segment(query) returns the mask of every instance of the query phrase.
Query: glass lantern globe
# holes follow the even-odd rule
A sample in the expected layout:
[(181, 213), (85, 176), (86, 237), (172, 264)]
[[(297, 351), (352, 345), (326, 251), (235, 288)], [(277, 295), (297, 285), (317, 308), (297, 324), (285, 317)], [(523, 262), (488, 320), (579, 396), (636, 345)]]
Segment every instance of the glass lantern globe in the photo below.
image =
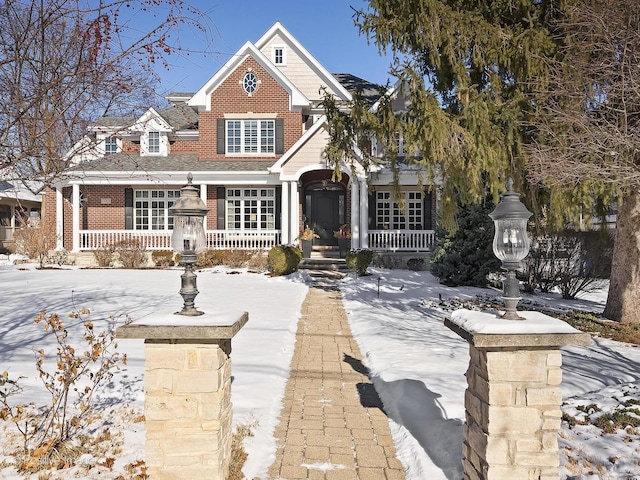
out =
[(173, 250), (179, 253), (183, 256), (193, 256), (205, 251), (207, 247), (204, 226), (204, 218), (208, 211), (204, 202), (200, 199), (198, 190), (192, 185), (192, 174), (188, 175), (188, 184), (180, 190), (180, 196), (169, 210), (170, 213), (173, 217), (173, 232), (171, 238), (171, 246)]

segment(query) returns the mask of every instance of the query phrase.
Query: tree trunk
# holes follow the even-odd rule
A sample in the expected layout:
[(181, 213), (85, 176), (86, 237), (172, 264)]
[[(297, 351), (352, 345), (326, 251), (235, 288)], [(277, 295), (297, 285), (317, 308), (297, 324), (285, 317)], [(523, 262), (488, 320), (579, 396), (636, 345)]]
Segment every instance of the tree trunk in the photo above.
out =
[(640, 323), (640, 192), (634, 191), (623, 199), (623, 203), (619, 205), (617, 217), (615, 241), (613, 255), (609, 291), (604, 314), (606, 318), (624, 323)]

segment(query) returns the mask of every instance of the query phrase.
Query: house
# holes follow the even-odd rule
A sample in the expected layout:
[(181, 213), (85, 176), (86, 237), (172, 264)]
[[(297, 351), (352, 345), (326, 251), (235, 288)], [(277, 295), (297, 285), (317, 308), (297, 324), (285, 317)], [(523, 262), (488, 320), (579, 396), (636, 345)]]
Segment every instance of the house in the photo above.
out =
[(168, 212), (190, 174), (209, 210), (205, 220), (208, 247), (214, 249), (268, 249), (274, 245), (296, 243), (300, 232), (307, 224), (319, 234), (313, 245), (331, 247), (338, 244), (334, 234), (343, 224), (350, 226), (352, 248), (370, 248), (379, 252), (426, 253), (433, 241), (436, 197), (419, 186), (416, 173), (408, 170), (401, 175), (402, 208), (393, 202), (391, 173), (382, 169), (367, 171), (357, 157), (351, 165), (340, 165), (342, 179), (336, 179), (322, 152), (329, 140), (321, 102), (323, 86), (340, 101), (348, 101), (357, 88), (375, 103), (380, 87), (348, 74), (331, 74), (279, 23), (275, 23), (256, 43), (247, 42), (195, 93), (172, 93), (167, 99), (171, 105), (161, 111), (150, 108), (139, 118), (99, 118), (73, 153), (77, 167), (47, 193), (46, 224), (57, 240), (57, 248), (75, 252), (95, 250), (124, 239), (138, 238), (151, 250), (169, 250), (172, 219)]
[(35, 224), (40, 221), (42, 199), (40, 193), (33, 193), (33, 191), (38, 191), (40, 187), (34, 184), (32, 189), (28, 189), (25, 185), (18, 182), (0, 180), (0, 253), (12, 252), (15, 245), (13, 235), (16, 230), (25, 226)]

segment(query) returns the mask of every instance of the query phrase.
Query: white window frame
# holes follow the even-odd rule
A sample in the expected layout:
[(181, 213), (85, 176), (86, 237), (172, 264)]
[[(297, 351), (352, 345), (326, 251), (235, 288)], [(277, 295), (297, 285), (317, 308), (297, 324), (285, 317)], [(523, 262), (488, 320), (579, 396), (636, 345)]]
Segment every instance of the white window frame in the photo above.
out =
[(180, 196), (180, 190), (136, 189), (134, 192), (134, 217), (133, 226), (134, 230), (144, 230), (163, 231), (172, 230), (173, 226), (173, 219), (168, 210)]
[[(107, 155), (118, 153), (121, 151), (121, 143), (120, 139), (115, 136), (109, 136), (104, 139), (104, 154)], [(115, 149), (108, 148), (112, 147)]]
[(275, 125), (276, 123), (274, 119), (230, 119), (225, 121), (225, 150), (227, 155), (275, 155)]
[(275, 230), (276, 208), (276, 191), (274, 188), (240, 187), (226, 189), (226, 229), (231, 231), (250, 232)]
[[(166, 156), (168, 152), (167, 144), (168, 145), (166, 132), (159, 130), (147, 130), (141, 136), (141, 147), (140, 152), (141, 156)], [(155, 143), (152, 137), (157, 135), (157, 152), (154, 148), (152, 152), (152, 147)]]
[(390, 191), (376, 191), (375, 198), (376, 225), (381, 229), (398, 230), (425, 230), (424, 219), (425, 208), (423, 195), (421, 191), (406, 191), (400, 192), (403, 198), (403, 208), (393, 200), (393, 193)]
[[(272, 61), (274, 65), (279, 66), (283, 66), (287, 64), (286, 49), (284, 45), (273, 45), (271, 50), (272, 54)], [(278, 62), (278, 56), (279, 58), (278, 52), (280, 52), (280, 57), (281, 61)]]

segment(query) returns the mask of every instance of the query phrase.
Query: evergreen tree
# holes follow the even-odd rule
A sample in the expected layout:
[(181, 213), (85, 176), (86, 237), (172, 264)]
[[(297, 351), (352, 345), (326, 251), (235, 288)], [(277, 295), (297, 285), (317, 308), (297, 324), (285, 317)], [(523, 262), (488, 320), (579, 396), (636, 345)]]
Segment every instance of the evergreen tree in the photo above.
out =
[(489, 215), (494, 206), (489, 203), (483, 204), (469, 204), (460, 208), (456, 216), (458, 228), (453, 234), (441, 228), (438, 229), (431, 261), (431, 272), (439, 278), (440, 283), (449, 286), (475, 286), (484, 287), (488, 284), (487, 275), (500, 270), (501, 263), (493, 253), (492, 244), (494, 233), (494, 225)]
[(640, 224), (633, 219), (640, 217), (640, 83), (640, 3), (615, 0), (495, 0), (487, 3), (468, 0), (369, 0), (369, 6), (356, 12), (354, 21), (361, 33), (376, 44), (381, 52), (391, 51), (396, 59), (391, 71), (398, 79), (398, 87), (385, 96), (372, 113), (359, 96), (348, 106), (338, 105), (327, 95), (324, 104), (329, 122), (330, 144), (325, 153), (331, 161), (350, 161), (362, 154), (365, 163), (376, 161), (361, 144), (373, 135), (384, 147), (383, 161), (397, 168), (396, 135), (402, 135), (408, 163), (424, 168), (426, 182), (441, 181), (440, 209), (444, 227), (453, 228), (457, 206), (480, 201), (487, 186), (496, 202), (508, 176), (514, 177), (517, 189), (534, 214), (534, 220), (561, 227), (569, 220), (581, 220), (616, 198), (623, 201), (618, 212), (616, 239), (606, 315), (613, 320), (640, 323), (637, 295), (640, 285)]

